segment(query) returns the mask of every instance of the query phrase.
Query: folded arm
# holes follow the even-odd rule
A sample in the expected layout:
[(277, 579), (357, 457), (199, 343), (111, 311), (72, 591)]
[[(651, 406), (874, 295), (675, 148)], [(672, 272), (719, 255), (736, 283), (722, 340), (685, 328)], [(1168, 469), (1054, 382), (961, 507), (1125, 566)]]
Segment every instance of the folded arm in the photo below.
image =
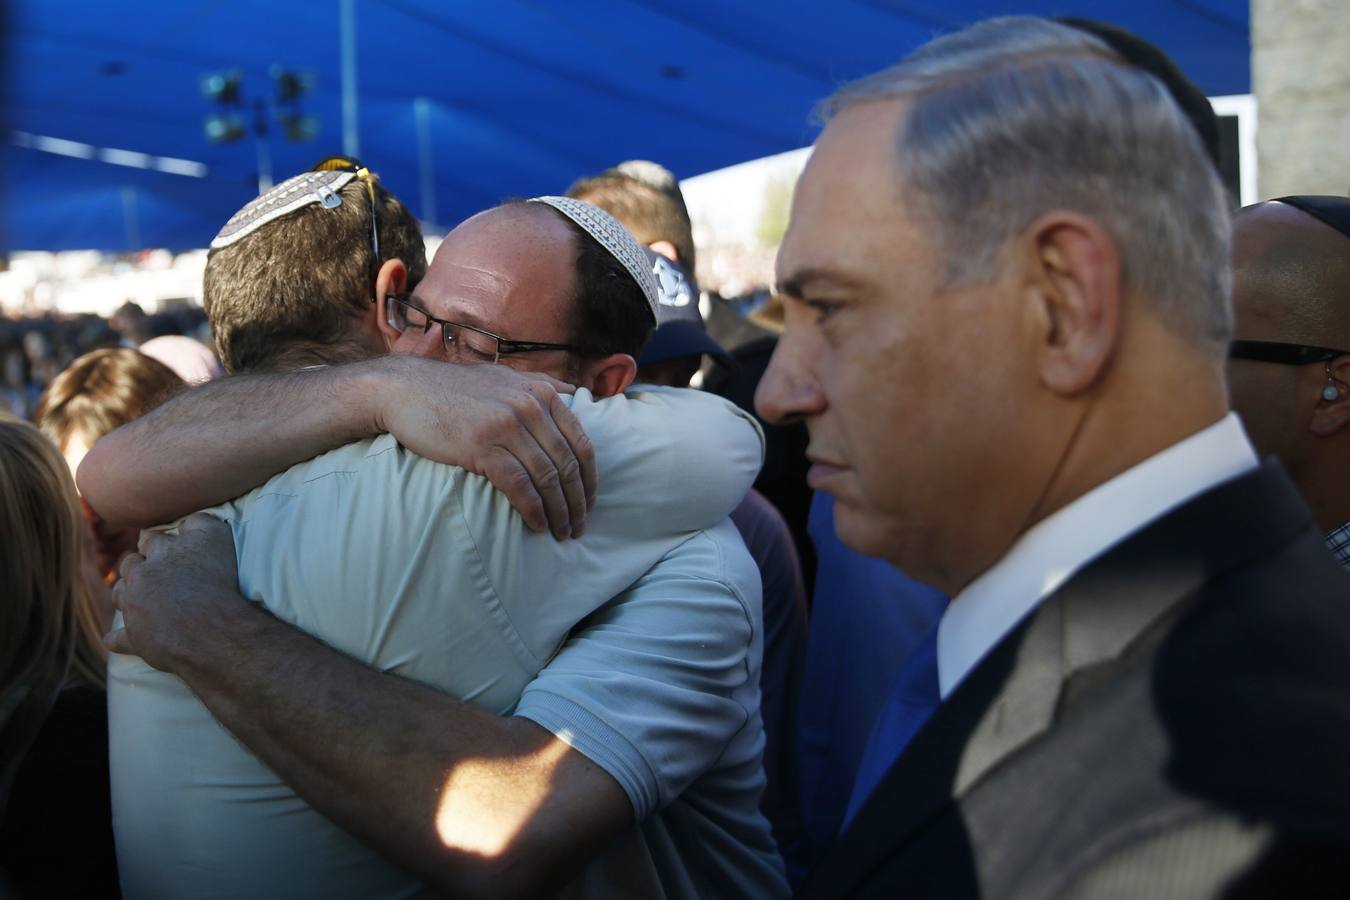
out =
[[(579, 398), (574, 406), (587, 432), (594, 438), (606, 485), (600, 504), (617, 520), (627, 521), (627, 530), (699, 531), (717, 525), (741, 503), (760, 471), (764, 453), (764, 436), (755, 418), (719, 396), (691, 389), (638, 385), (621, 397), (607, 398), (588, 406)], [(660, 510), (659, 522), (652, 522), (652, 510)]]
[(389, 431), (416, 453), (487, 476), (535, 529), (551, 528), (558, 537), (580, 532), (595, 492), (594, 455), (589, 440), (558, 394), (572, 388), (550, 378), (493, 366), (459, 366), (408, 357), (386, 357), (359, 363), (291, 373), (235, 376), (195, 388), (99, 440), (79, 468), (78, 483), (89, 505), (110, 523), (146, 526), (172, 520), (245, 493), (291, 465), (353, 441)]

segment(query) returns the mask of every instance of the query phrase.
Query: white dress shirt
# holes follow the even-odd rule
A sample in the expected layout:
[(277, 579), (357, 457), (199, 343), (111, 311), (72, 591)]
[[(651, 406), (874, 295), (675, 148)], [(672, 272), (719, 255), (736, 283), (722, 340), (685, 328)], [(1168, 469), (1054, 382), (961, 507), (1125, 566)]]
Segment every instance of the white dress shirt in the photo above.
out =
[(997, 563), (980, 575), (953, 599), (938, 628), (938, 668), (940, 692), (943, 700), (1009, 631), (1080, 568), (1152, 521), (1211, 488), (1255, 468), (1259, 462), (1235, 414), (1231, 414), (1100, 485), (1030, 528)]

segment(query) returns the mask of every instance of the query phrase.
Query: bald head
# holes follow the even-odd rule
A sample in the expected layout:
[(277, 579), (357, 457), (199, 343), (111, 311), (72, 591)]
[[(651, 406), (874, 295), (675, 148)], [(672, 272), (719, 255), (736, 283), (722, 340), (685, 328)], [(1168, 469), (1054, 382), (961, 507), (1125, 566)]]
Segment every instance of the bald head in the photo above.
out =
[[(1288, 198), (1290, 202), (1270, 201), (1243, 208), (1233, 219), (1233, 293), (1237, 339), (1350, 350), (1350, 236), (1329, 222), (1350, 221), (1350, 200), (1335, 198)], [(1350, 352), (1322, 362), (1295, 365), (1248, 359), (1231, 360), (1228, 372), (1231, 400), (1260, 453), (1277, 456), (1290, 472), (1324, 531), (1350, 521), (1350, 471), (1344, 463), (1350, 450)], [(1315, 200), (1318, 217), (1293, 204)]]
[[(517, 201), (477, 214), (448, 234), (414, 294), (377, 313), (379, 326), (392, 352), (445, 358), (459, 362), (495, 361), (521, 369), (539, 371), (590, 389), (599, 398), (624, 391), (636, 370), (635, 359), (653, 328), (652, 302), (634, 272), (567, 211), (544, 202)], [(426, 316), (467, 327), (479, 335), (476, 350), (468, 338), (456, 342), (445, 337), (452, 332), (426, 327)], [(624, 232), (632, 254), (642, 255), (634, 240)], [(399, 322), (412, 311), (411, 327)]]
[[(1350, 237), (1301, 209), (1283, 202), (1270, 201), (1243, 208), (1235, 216), (1233, 245), (1234, 297), (1239, 337), (1338, 347), (1350, 347)], [(1350, 198), (1342, 201), (1350, 211)]]
[[(548, 210), (524, 203), (492, 208), (463, 222), (446, 236), (416, 293), (432, 315), (479, 328), (517, 340), (569, 344), (574, 340), (576, 240), (565, 220)], [(542, 365), (550, 372), (567, 362), (562, 354), (541, 352), (509, 361), (526, 367)], [(404, 345), (395, 345), (396, 352), (412, 352)], [(405, 344), (415, 336), (404, 335)]]

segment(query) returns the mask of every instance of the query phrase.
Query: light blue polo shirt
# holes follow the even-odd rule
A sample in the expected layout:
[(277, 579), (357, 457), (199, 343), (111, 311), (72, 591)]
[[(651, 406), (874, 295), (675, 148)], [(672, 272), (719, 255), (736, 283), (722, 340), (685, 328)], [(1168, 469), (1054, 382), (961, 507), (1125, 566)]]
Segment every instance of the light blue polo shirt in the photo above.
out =
[[(636, 692), (610, 712), (606, 697), (591, 703), (570, 693), (579, 684), (568, 662), (590, 667), (599, 658), (638, 651), (641, 640), (613, 645), (585, 626), (531, 705), (542, 722), (616, 776), (642, 818), (654, 819), (700, 777), (711, 790), (712, 820), (632, 833), (584, 874), (571, 893), (599, 896), (639, 891), (681, 896), (681, 880), (697, 883), (682, 848), (704, 840), (730, 842), (726, 865), (751, 869), (751, 888), (778, 895), (782, 873), (758, 807), (762, 730), (758, 723), (759, 588), (757, 574), (725, 517), (744, 495), (762, 462), (762, 436), (753, 419), (719, 398), (688, 390), (645, 388), (597, 402), (584, 389), (568, 400), (595, 447), (601, 487), (583, 539), (563, 541), (531, 531), (484, 478), (414, 456), (388, 435), (344, 447), (291, 468), (233, 503), (211, 510), (234, 530), (241, 591), (286, 621), (378, 669), (418, 680), (502, 715), (508, 713), (581, 621), (617, 615), (685, 655), (666, 664), (643, 659), (660, 691)], [(317, 813), (217, 723), (179, 679), (117, 654), (109, 664), (109, 718), (115, 830), (123, 889), (127, 897), (400, 897), (420, 895), (424, 887)], [(719, 746), (675, 748), (646, 739), (651, 720), (702, 712)], [(741, 772), (723, 786), (707, 780), (730, 747)], [(613, 600), (646, 581), (652, 586), (625, 604)], [(688, 773), (684, 756), (706, 761), (701, 772)]]

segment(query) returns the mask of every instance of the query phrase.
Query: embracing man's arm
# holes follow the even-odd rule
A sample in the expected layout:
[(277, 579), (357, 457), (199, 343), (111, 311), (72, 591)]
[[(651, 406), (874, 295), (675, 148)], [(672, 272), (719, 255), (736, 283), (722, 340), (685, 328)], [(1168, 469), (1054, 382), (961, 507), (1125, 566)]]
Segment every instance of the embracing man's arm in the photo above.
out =
[(99, 440), (81, 465), (77, 479), (83, 496), (107, 522), (147, 526), (165, 522), (241, 495), (291, 465), (353, 441), (388, 431), (417, 454), (487, 476), (535, 530), (550, 528), (558, 536), (580, 533), (595, 492), (594, 453), (589, 441), (558, 393), (574, 389), (546, 376), (520, 373), (502, 366), (461, 366), (404, 356), (390, 356), (358, 363), (289, 373), (234, 376), (194, 388)]
[(628, 795), (611, 776), (542, 727), (519, 717), (497, 717), (416, 683), (374, 671), (277, 620), (237, 593), (230, 528), (206, 516), (193, 516), (183, 524), (180, 536), (145, 533), (141, 548), (148, 558), (129, 557), (114, 596), (124, 615), (124, 629), (109, 637), (112, 650), (139, 654), (151, 664), (181, 676), (216, 717), (314, 807), (390, 859), (417, 873), (438, 889), (454, 896), (531, 896), (555, 892), (634, 821)]

